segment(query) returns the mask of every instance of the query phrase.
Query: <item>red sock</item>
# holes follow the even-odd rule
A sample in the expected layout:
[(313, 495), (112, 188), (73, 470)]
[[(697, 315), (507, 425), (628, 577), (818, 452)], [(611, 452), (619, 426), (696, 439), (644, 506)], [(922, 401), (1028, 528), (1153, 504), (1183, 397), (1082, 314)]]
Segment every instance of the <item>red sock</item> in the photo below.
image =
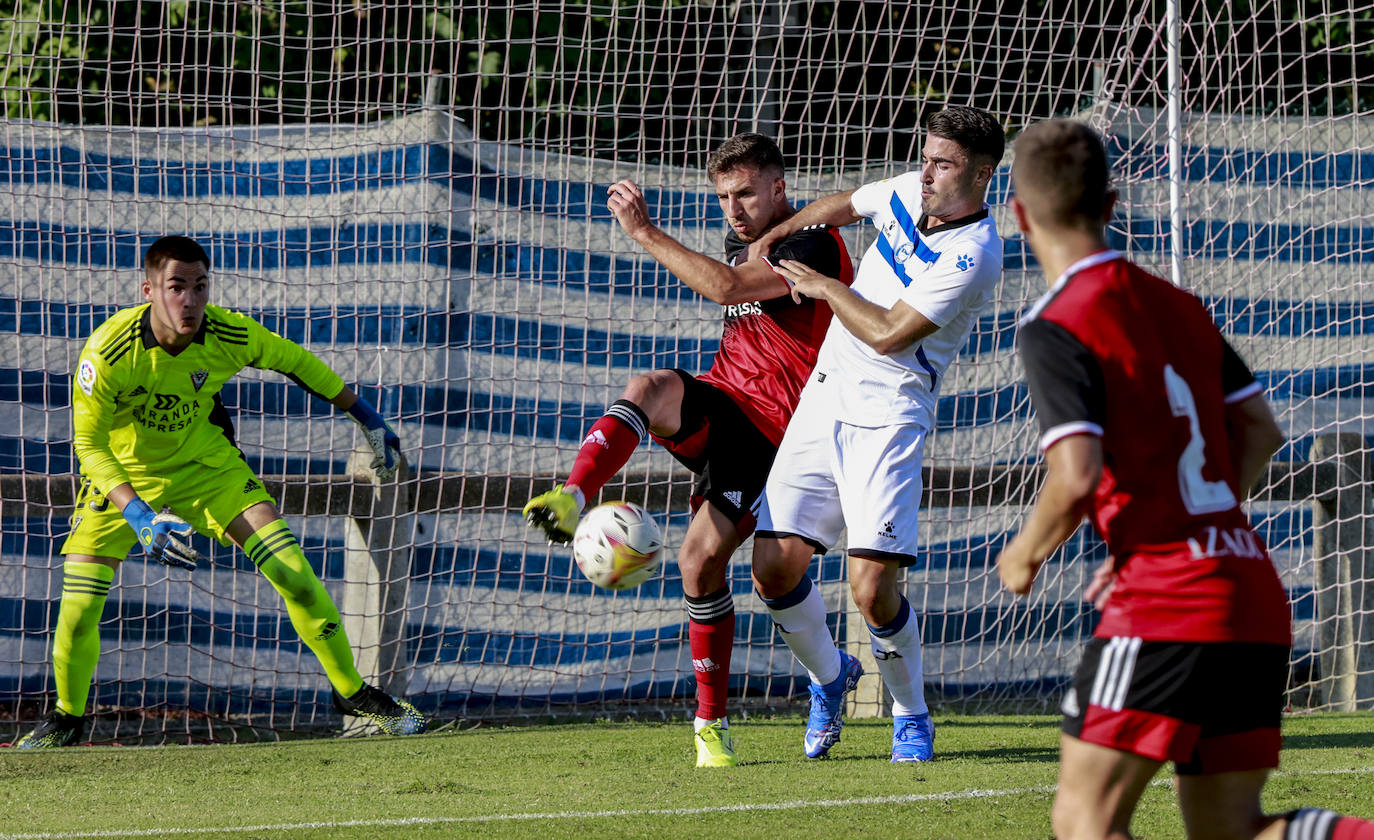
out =
[(1338, 819), (1331, 833), (1331, 840), (1374, 840), (1374, 823), (1353, 817), (1345, 816)]
[(1315, 808), (1303, 808), (1284, 814), (1287, 824), (1284, 834), (1286, 840), (1365, 840), (1374, 840), (1374, 823), (1357, 818), (1344, 816), (1328, 810)]
[(588, 503), (592, 503), (603, 486), (627, 461), (646, 434), (648, 424), (647, 417), (639, 407), (626, 400), (617, 400), (587, 433), (565, 485), (574, 485), (580, 489)]
[(697, 685), (697, 703), (696, 716), (704, 720), (714, 720), (726, 716), (731, 660), (734, 643), (735, 617), (733, 599), (728, 587), (714, 593), (698, 598), (687, 596), (689, 615), (689, 643)]

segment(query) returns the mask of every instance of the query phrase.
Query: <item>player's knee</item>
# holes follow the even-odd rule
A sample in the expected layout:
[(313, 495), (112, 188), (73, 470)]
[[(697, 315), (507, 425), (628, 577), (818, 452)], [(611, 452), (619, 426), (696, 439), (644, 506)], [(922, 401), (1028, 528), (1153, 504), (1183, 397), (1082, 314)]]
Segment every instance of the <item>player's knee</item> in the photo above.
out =
[(1052, 807), (1051, 818), (1053, 833), (1056, 840), (1102, 840), (1111, 835), (1100, 835), (1095, 838), (1091, 838), (1082, 809), (1078, 808), (1060, 795), (1055, 800)]
[(653, 421), (662, 403), (681, 404), (683, 389), (681, 378), (674, 370), (661, 369), (634, 376), (626, 386), (619, 398), (633, 403)]
[[(1062, 791), (1056, 796), (1051, 813), (1051, 822), (1055, 840), (1133, 840), (1129, 828), (1131, 812), (1109, 814), (1110, 809), (1103, 805), (1092, 806), (1080, 798), (1065, 795)], [(1190, 833), (1189, 840), (1195, 840)]]
[(752, 572), (755, 588), (761, 597), (769, 599), (781, 598), (792, 592), (800, 583), (806, 571), (806, 567), (796, 568), (782, 554), (761, 557), (756, 553), (753, 561)]
[(885, 624), (895, 616), (885, 614), (896, 611), (887, 609), (892, 603), (899, 600), (894, 593), (887, 592), (876, 580), (867, 578), (851, 578), (851, 590), (856, 607), (871, 626), (879, 626)]
[(702, 592), (718, 589), (725, 582), (726, 570), (732, 552), (713, 551), (710, 546), (687, 542), (682, 545), (678, 557), (679, 570), (684, 583), (689, 586), (693, 585)]
[(1067, 812), (1065, 806), (1056, 798), (1051, 811), (1051, 824), (1053, 837), (1057, 840), (1070, 840), (1075, 836), (1071, 822), (1071, 815)]

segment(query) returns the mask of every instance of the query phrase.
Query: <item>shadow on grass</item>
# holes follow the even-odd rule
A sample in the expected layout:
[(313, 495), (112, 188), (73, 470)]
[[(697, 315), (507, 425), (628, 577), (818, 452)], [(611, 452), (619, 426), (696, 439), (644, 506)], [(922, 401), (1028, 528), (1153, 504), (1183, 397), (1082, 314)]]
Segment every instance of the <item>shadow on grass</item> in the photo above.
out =
[(986, 729), (995, 727), (1004, 728), (1031, 729), (1058, 729), (1062, 722), (1062, 717), (1055, 715), (1039, 715), (1033, 719), (1019, 718), (997, 719), (982, 718), (975, 716), (948, 718), (941, 717), (938, 713), (933, 716), (937, 726), (950, 728), (961, 727)]
[[(912, 763), (906, 766), (917, 768), (936, 766), (952, 761), (965, 760), (987, 763), (1021, 764), (1026, 763), (1056, 763), (1059, 757), (1059, 750), (1036, 747), (1016, 747), (964, 750), (941, 750), (937, 742), (935, 760), (927, 763)], [(843, 753), (842, 746), (829, 756), (815, 762), (828, 764), (854, 762), (890, 761), (890, 753), (884, 752)], [(741, 765), (792, 764), (790, 760), (760, 759), (741, 760)]]
[(1283, 734), (1283, 750), (1342, 748), (1340, 749), (1365, 748), (1374, 748), (1374, 731), (1362, 732), (1311, 734)]
[(937, 758), (952, 759), (962, 759), (1008, 763), (1056, 763), (1059, 759), (1059, 749), (1042, 747), (1006, 747), (1001, 748), (943, 751), (937, 750)]

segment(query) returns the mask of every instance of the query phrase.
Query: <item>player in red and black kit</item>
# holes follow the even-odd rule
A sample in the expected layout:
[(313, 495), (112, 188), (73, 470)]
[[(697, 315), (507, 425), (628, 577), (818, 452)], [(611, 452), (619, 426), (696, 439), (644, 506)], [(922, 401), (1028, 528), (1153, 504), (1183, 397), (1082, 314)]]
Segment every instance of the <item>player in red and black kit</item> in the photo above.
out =
[(746, 248), (766, 230), (795, 213), (786, 196), (783, 157), (771, 138), (747, 133), (728, 140), (709, 158), (707, 170), (730, 229), (725, 238), (726, 263), (689, 249), (652, 224), (640, 188), (628, 180), (610, 186), (608, 205), (625, 231), (690, 288), (724, 307), (724, 332), (711, 369), (697, 378), (683, 370), (661, 369), (634, 377), (605, 415), (590, 428), (566, 482), (527, 503), (523, 513), (555, 542), (572, 539), (582, 508), (627, 461), (647, 432), (697, 475), (692, 498), (693, 517), (678, 554), (689, 618), (689, 643), (697, 685), (695, 732), (698, 766), (735, 766), (736, 760), (725, 711), (736, 614), (726, 572), (729, 558), (754, 528), (757, 507), (778, 445), (811, 370), (833, 313), (824, 301), (792, 301), (790, 284), (772, 268), (779, 259), (794, 259), (847, 284), (852, 283), (853, 267), (838, 231), (823, 225), (800, 230), (775, 245), (769, 258), (746, 260)]
[(1068, 120), (1050, 120), (1023, 131), (1014, 148), (1012, 211), (1053, 287), (1023, 319), (1018, 337), (1027, 382), (1042, 429), (1048, 475), (1025, 525), (997, 559), (1002, 582), (1015, 594), (1028, 594), (1039, 568), (1088, 515), (1113, 555), (1086, 593), (1102, 608), (1102, 617), (1063, 702), (1060, 777), (1052, 818), (1058, 840), (1129, 838), (1130, 819), (1143, 790), (1165, 761), (1174, 761), (1180, 805), (1189, 837), (1300, 840), (1374, 840), (1374, 824), (1316, 809), (1264, 815), (1259, 793), (1279, 758), (1281, 717), (1291, 641), (1288, 600), (1266, 549), (1239, 505), (1283, 440), (1258, 381), (1221, 335), (1198, 298), (1136, 267), (1106, 245), (1105, 226), (1115, 205), (1102, 139), (1088, 127)]

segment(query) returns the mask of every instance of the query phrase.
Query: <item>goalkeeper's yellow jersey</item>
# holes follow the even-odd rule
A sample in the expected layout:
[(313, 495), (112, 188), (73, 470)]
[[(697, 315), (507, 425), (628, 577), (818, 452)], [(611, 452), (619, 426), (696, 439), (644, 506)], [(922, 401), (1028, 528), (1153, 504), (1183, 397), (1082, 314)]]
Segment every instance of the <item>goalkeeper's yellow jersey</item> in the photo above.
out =
[(140, 475), (156, 475), (195, 461), (212, 468), (240, 455), (234, 440), (232, 422), (219, 394), (225, 383), (245, 367), (279, 371), (321, 399), (334, 399), (344, 388), (343, 380), (307, 349), (268, 330), (249, 316), (217, 306), (207, 306), (202, 327), (188, 346), (174, 356), (159, 345), (150, 325), (150, 303), (118, 311), (94, 331), (80, 354), (73, 386), (73, 445), (83, 473), (103, 493)]

